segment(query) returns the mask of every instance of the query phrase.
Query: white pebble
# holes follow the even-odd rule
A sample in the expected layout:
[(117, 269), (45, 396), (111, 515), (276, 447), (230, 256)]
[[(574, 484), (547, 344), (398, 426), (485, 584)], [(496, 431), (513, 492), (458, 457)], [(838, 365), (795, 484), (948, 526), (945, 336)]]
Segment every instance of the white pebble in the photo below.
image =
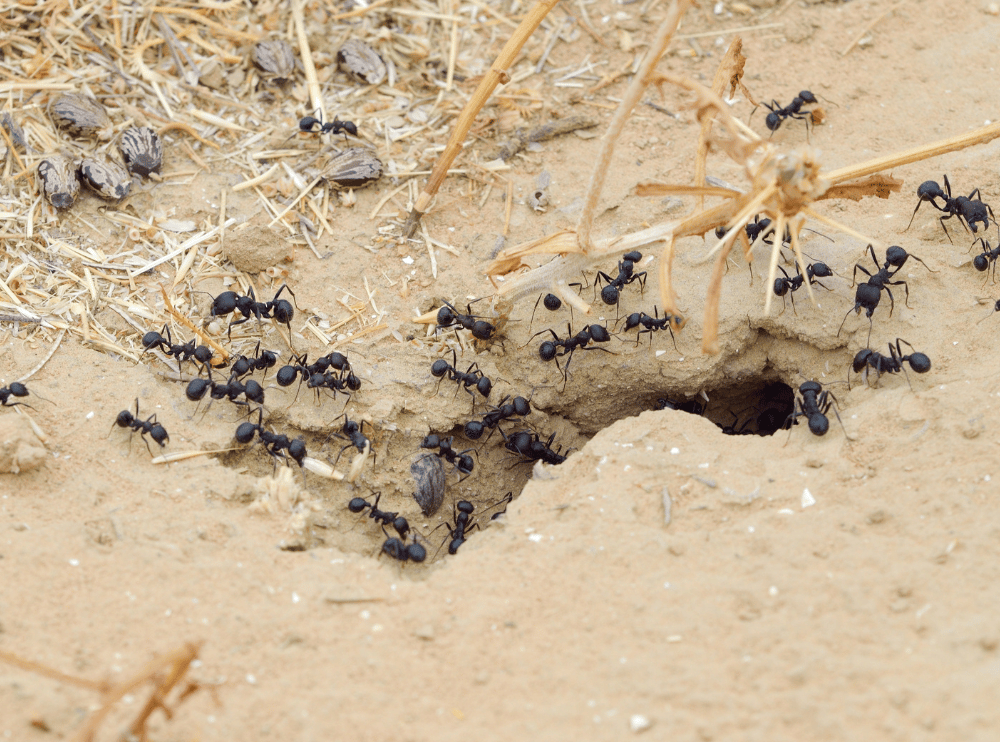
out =
[(801, 502), (803, 508), (810, 507), (816, 503), (816, 499), (806, 487), (803, 491)]
[(630, 717), (629, 724), (631, 731), (635, 733), (640, 733), (650, 728), (652, 724), (651, 720), (646, 716), (639, 714), (635, 714)]

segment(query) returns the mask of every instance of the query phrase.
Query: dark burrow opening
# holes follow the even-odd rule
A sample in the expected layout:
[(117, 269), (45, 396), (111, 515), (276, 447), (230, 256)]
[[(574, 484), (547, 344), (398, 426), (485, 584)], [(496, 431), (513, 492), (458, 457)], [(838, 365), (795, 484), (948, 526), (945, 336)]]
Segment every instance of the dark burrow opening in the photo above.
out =
[(795, 406), (793, 389), (783, 382), (775, 379), (742, 383), (704, 393), (708, 398), (707, 402), (701, 394), (692, 398), (667, 395), (660, 397), (655, 408), (670, 408), (702, 416), (716, 424), (725, 435), (771, 435), (779, 429), (786, 428)]

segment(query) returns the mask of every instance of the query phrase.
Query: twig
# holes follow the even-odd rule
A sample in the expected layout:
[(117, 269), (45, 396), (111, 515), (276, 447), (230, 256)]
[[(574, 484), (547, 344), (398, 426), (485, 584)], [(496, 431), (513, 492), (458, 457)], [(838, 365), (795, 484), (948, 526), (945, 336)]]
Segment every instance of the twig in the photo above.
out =
[(606, 173), (611, 161), (616, 143), (634, 108), (652, 79), (651, 75), (670, 41), (682, 17), (693, 0), (674, 0), (664, 20), (658, 28), (640, 68), (627, 89), (602, 141), (602, 147), (595, 166), (577, 230), (578, 241), (584, 253), (589, 254), (593, 249), (591, 235), (597, 204), (601, 194)]
[(416, 201), (404, 225), (403, 236), (411, 239), (418, 228), (420, 220), (447, 174), (449, 168), (461, 149), (463, 142), (477, 115), (497, 86), (510, 80), (507, 70), (513, 63), (523, 46), (558, 0), (538, 0), (508, 40), (504, 47), (457, 118), (451, 137), (435, 165), (431, 175)]
[(24, 383), (42, 369), (55, 353), (62, 341), (67, 329), (63, 328), (59, 333), (53, 345), (45, 356), (34, 368), (24, 375), (18, 378), (16, 382)]

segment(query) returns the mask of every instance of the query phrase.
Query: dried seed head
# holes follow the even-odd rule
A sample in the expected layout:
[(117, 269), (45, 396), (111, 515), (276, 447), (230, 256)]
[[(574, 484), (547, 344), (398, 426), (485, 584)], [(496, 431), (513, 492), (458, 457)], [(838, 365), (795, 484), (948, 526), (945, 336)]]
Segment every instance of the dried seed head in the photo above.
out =
[(80, 175), (84, 183), (100, 195), (108, 200), (119, 201), (123, 199), (130, 193), (132, 185), (130, 174), (121, 164), (102, 155), (85, 158), (80, 167)]
[(266, 78), (279, 82), (289, 78), (294, 71), (296, 63), (294, 54), (289, 44), (282, 40), (266, 40), (258, 43), (253, 49), (252, 58), (253, 62)]
[(75, 137), (94, 137), (105, 141), (111, 137), (113, 126), (105, 108), (97, 100), (77, 93), (69, 92), (59, 97), (50, 107), (50, 117), (56, 125)]
[(75, 166), (71, 160), (64, 156), (57, 154), (40, 162), (38, 166), (38, 172), (46, 199), (57, 209), (69, 209), (73, 204), (78, 194), (80, 186)]
[(156, 132), (148, 127), (131, 127), (123, 132), (119, 143), (119, 147), (126, 165), (130, 172), (146, 177), (152, 172), (160, 173), (163, 153), (162, 141)]
[(331, 159), (322, 170), (322, 178), (337, 188), (347, 189), (364, 187), (375, 182), (381, 177), (383, 170), (383, 165), (374, 152), (369, 149), (361, 147), (351, 147), (337, 154)]
[(359, 39), (348, 39), (339, 50), (337, 54), (338, 64), (340, 69), (359, 82), (371, 85), (379, 85), (387, 78), (387, 69), (382, 59), (374, 49)]
[(412, 494), (425, 516), (430, 516), (437, 512), (443, 503), (446, 482), (444, 470), (440, 456), (428, 453), (415, 460), (410, 467), (410, 472), (416, 483), (416, 489)]

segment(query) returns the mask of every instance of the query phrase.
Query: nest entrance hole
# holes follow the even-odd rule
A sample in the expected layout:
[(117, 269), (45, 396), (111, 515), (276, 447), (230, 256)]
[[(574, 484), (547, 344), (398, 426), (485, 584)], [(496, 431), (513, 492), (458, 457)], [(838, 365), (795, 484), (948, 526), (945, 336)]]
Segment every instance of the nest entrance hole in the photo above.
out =
[(670, 408), (700, 415), (716, 424), (726, 434), (740, 435), (749, 434), (767, 436), (785, 427), (789, 417), (794, 412), (794, 391), (790, 386), (774, 377), (761, 376), (757, 379), (704, 392), (709, 397), (707, 402), (699, 395), (693, 399), (684, 396), (674, 397), (668, 394), (658, 400), (657, 408)]

